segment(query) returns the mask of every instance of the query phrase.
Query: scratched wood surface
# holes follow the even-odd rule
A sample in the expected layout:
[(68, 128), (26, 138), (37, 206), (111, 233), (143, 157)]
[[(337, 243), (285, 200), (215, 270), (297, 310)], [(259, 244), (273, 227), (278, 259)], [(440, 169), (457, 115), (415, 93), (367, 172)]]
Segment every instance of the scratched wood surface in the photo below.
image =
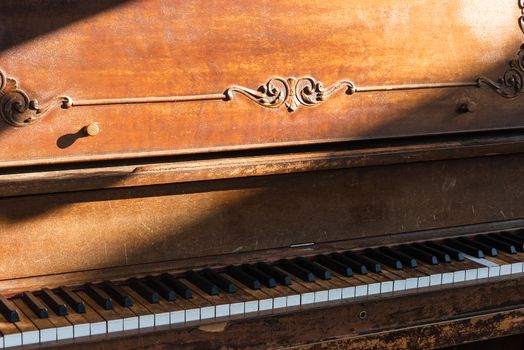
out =
[[(508, 60), (515, 58), (524, 36), (517, 23), (521, 14), (517, 0), (450, 0), (435, 2), (430, 0), (386, 1), (339, 0), (335, 1), (201, 1), (153, 0), (149, 1), (7, 0), (0, 3), (0, 69), (19, 81), (21, 87), (50, 111), (33, 125), (19, 128), (0, 123), (0, 166), (94, 159), (108, 159), (152, 155), (206, 152), (212, 150), (239, 149), (287, 144), (317, 143), (333, 140), (348, 140), (522, 126), (523, 99), (506, 100), (487, 86), (438, 90), (359, 93), (348, 97), (342, 90), (323, 103), (311, 108), (300, 107), (294, 112), (264, 108), (237, 93), (231, 101), (213, 101), (134, 105), (59, 108), (58, 96), (68, 95), (75, 99), (112, 98), (220, 93), (233, 84), (255, 89), (272, 76), (311, 76), (328, 86), (339, 80), (350, 79), (358, 86), (472, 81), (482, 74), (496, 81), (508, 68)], [(99, 122), (101, 132), (96, 137), (85, 137), (81, 129), (92, 122)], [(465, 100), (477, 106), (473, 113), (458, 113), (458, 108)]]
[(163, 261), (168, 260), (255, 251), (301, 243), (347, 240), (435, 228), (509, 220), (524, 217), (524, 190), (520, 184), (524, 174), (522, 153), (497, 156), (336, 170), (149, 186), (0, 198), (0, 237), (5, 242), (0, 255), (0, 279), (4, 279)]

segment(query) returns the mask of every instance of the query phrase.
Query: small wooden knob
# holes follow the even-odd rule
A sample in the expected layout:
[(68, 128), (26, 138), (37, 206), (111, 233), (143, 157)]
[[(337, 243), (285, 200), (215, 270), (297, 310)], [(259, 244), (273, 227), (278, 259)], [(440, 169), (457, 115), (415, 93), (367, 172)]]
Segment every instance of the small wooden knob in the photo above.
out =
[(84, 128), (85, 130), (86, 135), (91, 136), (95, 136), (99, 134), (101, 130), (99, 124), (95, 122), (88, 125)]

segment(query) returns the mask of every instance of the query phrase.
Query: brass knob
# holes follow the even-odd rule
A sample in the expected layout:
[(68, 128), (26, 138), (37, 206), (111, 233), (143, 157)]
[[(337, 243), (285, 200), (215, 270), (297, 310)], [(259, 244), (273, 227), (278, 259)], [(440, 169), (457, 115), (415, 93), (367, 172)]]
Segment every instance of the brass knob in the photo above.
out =
[(84, 128), (84, 130), (87, 136), (95, 136), (99, 134), (101, 130), (99, 124), (95, 122), (88, 125)]

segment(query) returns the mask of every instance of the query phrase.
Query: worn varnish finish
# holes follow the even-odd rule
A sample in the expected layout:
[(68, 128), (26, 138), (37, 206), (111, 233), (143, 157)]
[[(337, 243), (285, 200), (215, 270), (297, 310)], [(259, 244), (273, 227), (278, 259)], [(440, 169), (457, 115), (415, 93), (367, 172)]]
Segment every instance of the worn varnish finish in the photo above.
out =
[[(524, 216), (523, 190), (521, 183), (524, 171), (522, 154), (510, 155), (325, 171), (202, 182), (3, 198), (0, 202), (0, 223), (2, 239), (11, 243), (4, 247), (0, 260), (0, 275), (2, 279), (161, 261), (199, 256), (207, 256), (281, 247), (308, 242), (320, 243), (435, 228), (515, 219)], [(203, 244), (213, 240), (213, 245)]]
[[(304, 308), (300, 311), (228, 321), (212, 326), (193, 327), (182, 329), (168, 328), (154, 332), (144, 332), (127, 337), (107, 336), (77, 342), (70, 348), (81, 349), (117, 349), (131, 347), (139, 349), (170, 349), (176, 344), (177, 349), (250, 349), (267, 348), (330, 349), (428, 349), (519, 333), (524, 331), (524, 311), (520, 306), (524, 300), (519, 290), (524, 286), (524, 280), (520, 277), (515, 279), (501, 278), (497, 284), (476, 282), (462, 287), (432, 288), (414, 297), (412, 292), (403, 292), (387, 297), (363, 299), (359, 302), (343, 303), (313, 308)], [(368, 313), (363, 321), (358, 316), (363, 309)]]
[[(311, 76), (328, 86), (340, 80), (350, 79), (358, 86), (469, 81), (483, 75), (495, 80), (507, 70), (509, 60), (515, 58), (524, 36), (517, 22), (521, 14), (517, 0), (440, 1), (437, 7), (431, 0), (408, 2), (389, 0), (378, 4), (374, 1), (283, 2), (175, 1), (109, 1), (47, 0), (29, 1), (7, 0), (0, 3), (0, 19), (4, 33), (0, 45), (0, 68), (20, 82), (26, 92), (50, 109), (44, 117), (33, 125), (21, 128), (1, 126), (0, 166), (172, 154), (325, 142), (329, 140), (350, 140), (499, 128), (522, 127), (523, 99), (506, 100), (487, 87), (473, 87), (436, 90), (362, 93), (349, 97), (340, 92), (315, 108), (302, 107), (292, 114), (283, 109), (266, 109), (240, 95), (228, 102), (214, 101), (84, 107), (61, 110), (57, 98), (66, 94), (76, 99), (204, 94), (222, 92), (233, 84), (255, 89), (272, 76)], [(82, 128), (98, 121), (101, 132), (98, 136), (86, 137)], [(474, 113), (459, 113), (464, 101), (476, 106)]]

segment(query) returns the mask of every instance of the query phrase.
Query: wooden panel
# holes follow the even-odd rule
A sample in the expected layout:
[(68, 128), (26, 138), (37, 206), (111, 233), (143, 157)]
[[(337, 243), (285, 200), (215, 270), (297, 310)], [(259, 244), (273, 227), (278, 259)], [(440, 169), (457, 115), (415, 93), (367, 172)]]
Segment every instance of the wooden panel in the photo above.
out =
[[(521, 12), (517, 0), (479, 0), (413, 1), (388, 0), (379, 2), (358, 0), (318, 1), (192, 1), (158, 0), (151, 1), (7, 0), (1, 2), (0, 68), (19, 81), (22, 88), (49, 110), (35, 125), (18, 128), (0, 124), (0, 166), (30, 163), (48, 163), (88, 159), (99, 159), (200, 152), (290, 144), (316, 143), (331, 140), (346, 140), (522, 126), (523, 99), (504, 99), (488, 86), (430, 90), (365, 92), (365, 87), (397, 84), (474, 82), (481, 75), (496, 80), (509, 68), (508, 61), (515, 58), (524, 37), (518, 23)], [(349, 97), (340, 91), (314, 108), (300, 107), (294, 112), (262, 107), (236, 92), (231, 101), (213, 101), (80, 107), (61, 109), (58, 97), (68, 95), (75, 100), (222, 93), (233, 84), (255, 89), (274, 75), (286, 77), (311, 76), (328, 86), (340, 80), (351, 79), (361, 92)], [(94, 122), (99, 122), (101, 133), (94, 137), (83, 137), (82, 127)], [(457, 113), (464, 101), (476, 107), (474, 113)]]
[(520, 184), (524, 173), (522, 154), (480, 158), (313, 172), (295, 174), (127, 188), (5, 198), (0, 200), (0, 238), (5, 242), (0, 257), (0, 278), (4, 279), (194, 257), (260, 250), (307, 242), (325, 242), (436, 228), (524, 218), (523, 188)]

